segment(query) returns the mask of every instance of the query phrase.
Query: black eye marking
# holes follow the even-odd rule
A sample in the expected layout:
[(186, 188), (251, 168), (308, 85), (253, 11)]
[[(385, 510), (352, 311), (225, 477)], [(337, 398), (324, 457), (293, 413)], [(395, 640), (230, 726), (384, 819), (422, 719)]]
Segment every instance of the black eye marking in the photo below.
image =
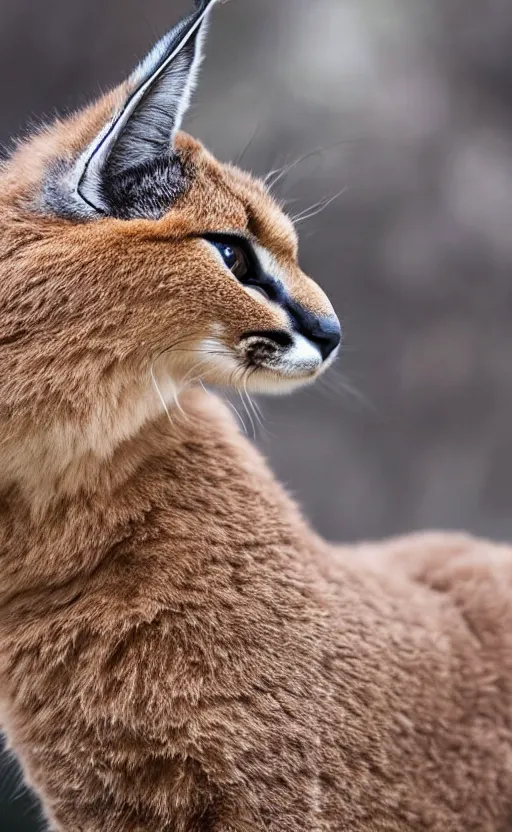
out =
[(268, 299), (281, 304), (286, 296), (281, 282), (271, 275), (265, 273), (250, 241), (246, 237), (230, 234), (203, 234), (203, 238), (215, 246), (221, 255), (226, 266), (242, 284), (256, 289)]

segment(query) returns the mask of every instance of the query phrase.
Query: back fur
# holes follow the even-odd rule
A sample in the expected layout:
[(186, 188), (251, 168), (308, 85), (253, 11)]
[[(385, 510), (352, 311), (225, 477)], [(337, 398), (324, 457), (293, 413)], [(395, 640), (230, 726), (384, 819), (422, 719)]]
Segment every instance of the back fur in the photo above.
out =
[[(336, 356), (340, 328), (324, 292), (299, 270), (294, 228), (262, 185), (235, 168), (219, 164), (200, 144), (178, 130), (200, 54), (205, 15), (214, 3), (201, 2), (124, 85), (70, 121), (56, 123), (19, 148), (0, 173), (0, 341), (2, 345), (0, 434), (0, 719), (53, 828), (62, 832), (416, 832), (505, 832), (512, 820), (512, 549), (458, 535), (434, 534), (348, 548), (332, 548), (317, 537), (218, 399), (198, 386), (198, 381), (281, 392), (314, 380)], [(169, 118), (160, 121), (161, 95), (169, 96)], [(144, 97), (135, 98), (141, 79), (152, 79)], [(126, 134), (127, 102), (133, 102)]]

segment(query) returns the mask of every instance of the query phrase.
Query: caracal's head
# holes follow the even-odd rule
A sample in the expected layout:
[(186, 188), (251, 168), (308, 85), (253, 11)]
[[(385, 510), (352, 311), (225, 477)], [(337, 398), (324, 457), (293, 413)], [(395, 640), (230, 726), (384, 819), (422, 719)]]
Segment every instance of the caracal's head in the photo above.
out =
[(315, 380), (333, 361), (340, 343), (340, 325), (325, 294), (299, 267), (296, 231), (262, 183), (230, 165), (220, 164), (197, 141), (178, 131), (197, 75), (207, 18), (216, 0), (201, 0), (193, 13), (164, 37), (124, 84), (84, 111), (46, 129), (20, 146), (0, 172), (0, 324), (2, 399), (5, 416), (30, 413), (37, 422), (100, 410), (115, 422), (116, 407), (128, 401), (130, 389), (148, 401), (155, 396), (152, 381), (168, 401), (185, 385), (195, 381), (261, 392), (285, 392)]

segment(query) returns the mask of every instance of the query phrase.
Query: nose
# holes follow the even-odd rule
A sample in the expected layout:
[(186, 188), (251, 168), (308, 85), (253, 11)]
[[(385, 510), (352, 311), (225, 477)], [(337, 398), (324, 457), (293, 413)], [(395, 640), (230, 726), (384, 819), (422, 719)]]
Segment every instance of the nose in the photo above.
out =
[(318, 347), (325, 362), (339, 345), (341, 341), (341, 330), (340, 325), (337, 319), (329, 317), (330, 318), (317, 318), (314, 324), (309, 330), (304, 330), (303, 334)]
[(326, 361), (339, 345), (342, 337), (341, 328), (338, 318), (334, 315), (330, 316), (318, 316), (293, 301), (289, 301), (287, 305), (287, 311), (291, 319), (295, 331), (302, 335), (318, 347), (323, 360)]

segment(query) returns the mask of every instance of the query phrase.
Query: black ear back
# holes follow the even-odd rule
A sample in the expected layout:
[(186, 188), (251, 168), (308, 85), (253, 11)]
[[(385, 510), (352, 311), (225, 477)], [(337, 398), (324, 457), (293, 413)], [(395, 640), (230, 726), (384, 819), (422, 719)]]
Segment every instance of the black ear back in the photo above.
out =
[[(208, 15), (217, 0), (199, 0), (193, 13), (179, 23), (164, 36), (135, 70), (128, 80), (128, 88), (132, 90), (121, 109), (87, 149), (78, 162), (73, 176), (76, 199), (80, 201), (85, 212), (120, 216), (145, 214), (156, 215), (161, 210), (160, 201), (171, 200), (183, 189), (182, 172), (177, 160), (172, 160), (172, 146), (175, 133), (180, 127), (194, 89), (202, 56), (202, 47)], [(151, 177), (155, 178), (155, 190), (151, 196)]]

